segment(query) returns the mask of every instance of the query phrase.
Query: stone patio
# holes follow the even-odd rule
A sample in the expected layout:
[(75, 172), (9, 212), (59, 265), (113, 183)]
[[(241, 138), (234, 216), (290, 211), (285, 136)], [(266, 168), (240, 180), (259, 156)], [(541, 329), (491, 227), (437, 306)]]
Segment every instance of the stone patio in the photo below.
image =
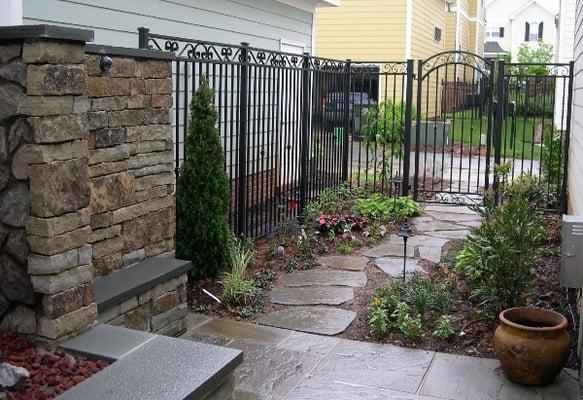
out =
[[(403, 239), (394, 233), (383, 239), (378, 245), (363, 249), (355, 255), (336, 255), (317, 258), (319, 267), (306, 271), (296, 271), (285, 275), (277, 282), (269, 295), (272, 303), (286, 307), (261, 316), (257, 321), (259, 324), (325, 335), (336, 335), (345, 331), (355, 318), (356, 313), (341, 308), (344, 303), (354, 299), (354, 291), (366, 285), (367, 277), (364, 270), (368, 265), (375, 266), (384, 272), (388, 278), (400, 279), (403, 274)], [(425, 273), (424, 263), (438, 263), (441, 258), (443, 246), (453, 239), (464, 239), (473, 227), (479, 226), (482, 217), (466, 206), (451, 206), (426, 204), (422, 216), (411, 218), (410, 222), (415, 234), (408, 240), (407, 250), (406, 274)]]
[(576, 372), (564, 371), (553, 384), (540, 388), (530, 388), (517, 385), (507, 380), (500, 368), (497, 360), (460, 356), (379, 344), (359, 342), (228, 320), (219, 320), (193, 313), (188, 315), (189, 327), (182, 339), (215, 343), (242, 350), (244, 354), (244, 362), (235, 372), (236, 399), (247, 400), (263, 399), (288, 400), (319, 400), (323, 399), (346, 400), (366, 399), (411, 400), (574, 400), (579, 399)]

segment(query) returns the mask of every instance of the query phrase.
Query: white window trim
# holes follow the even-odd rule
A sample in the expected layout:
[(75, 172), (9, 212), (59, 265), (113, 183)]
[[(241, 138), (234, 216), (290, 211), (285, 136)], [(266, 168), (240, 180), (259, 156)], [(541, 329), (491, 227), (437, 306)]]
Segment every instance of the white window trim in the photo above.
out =
[(0, 26), (5, 25), (22, 25), (23, 21), (23, 9), (22, 0), (0, 0)]
[(406, 18), (405, 41), (405, 59), (411, 59), (412, 43), (412, 31), (413, 9), (413, 0), (407, 0), (406, 7)]
[(302, 53), (308, 52), (307, 51), (307, 46), (305, 43), (281, 38), (280, 41), (280, 51), (281, 51), (283, 46), (287, 45), (288, 46), (297, 47), (301, 47), (302, 49)]

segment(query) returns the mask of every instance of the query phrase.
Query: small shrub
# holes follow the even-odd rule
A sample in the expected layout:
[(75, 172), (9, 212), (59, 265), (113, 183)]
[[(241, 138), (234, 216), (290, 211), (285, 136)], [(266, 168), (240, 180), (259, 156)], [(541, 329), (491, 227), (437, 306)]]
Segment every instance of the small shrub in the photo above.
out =
[(383, 337), (387, 333), (389, 326), (389, 318), (386, 311), (382, 306), (382, 300), (377, 297), (373, 301), (369, 307), (369, 323), (372, 329), (373, 334), (377, 337)]
[(443, 340), (447, 340), (453, 336), (455, 332), (453, 325), (453, 317), (450, 315), (441, 315), (436, 323), (435, 331), (433, 333), (435, 336)]
[(456, 270), (468, 279), (472, 288), (472, 295), (480, 300), (484, 305), (486, 313), (493, 319), (502, 308), (522, 305), (527, 291), (533, 278), (531, 270), (535, 265), (537, 245), (543, 242), (546, 236), (543, 218), (537, 207), (543, 198), (543, 192), (537, 179), (529, 176), (522, 176), (502, 188), (503, 204), (496, 206), (490, 193), (486, 198), (483, 210), (478, 210), (484, 218), (482, 225), (468, 237), (463, 248), (457, 256)]
[(349, 202), (352, 197), (350, 190), (347, 185), (342, 185), (336, 188), (328, 188), (324, 189), (318, 198), (307, 205), (304, 214), (306, 221), (313, 221), (321, 215), (338, 214), (343, 214), (349, 207)]
[(363, 246), (364, 246), (364, 242), (360, 239), (355, 237), (353, 237), (351, 241), (351, 246), (354, 248), (359, 248)]
[(544, 135), (541, 156), (541, 160), (543, 168), (543, 174), (545, 179), (549, 184), (553, 191), (557, 191), (563, 179), (563, 171), (565, 156), (565, 141), (564, 135), (559, 132), (553, 132), (552, 127), (546, 131)]
[(422, 323), (420, 318), (415, 318), (408, 314), (403, 316), (403, 317), (399, 325), (399, 328), (403, 334), (404, 333), (407, 338), (411, 340), (416, 340), (420, 335), (422, 327)]
[(192, 272), (193, 276), (216, 276), (228, 263), (229, 226), (227, 220), (230, 202), (230, 190), (228, 178), (224, 170), (224, 158), (219, 131), (216, 126), (218, 115), (213, 103), (214, 99), (214, 91), (209, 87), (206, 77), (202, 77), (199, 87), (194, 94), (190, 106), (190, 121), (184, 145), (184, 159), (177, 178), (176, 203), (178, 220), (176, 257), (192, 261)]
[(340, 243), (337, 247), (338, 252), (339, 252), (342, 254), (351, 254), (354, 252), (354, 248), (349, 244), (344, 242), (342, 243)]

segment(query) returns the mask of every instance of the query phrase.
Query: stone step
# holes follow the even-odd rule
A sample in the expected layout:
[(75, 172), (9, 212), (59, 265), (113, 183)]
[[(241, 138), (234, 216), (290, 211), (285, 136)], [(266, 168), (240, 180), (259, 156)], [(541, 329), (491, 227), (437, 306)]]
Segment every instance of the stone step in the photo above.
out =
[[(393, 256), (403, 256), (404, 251), (403, 247), (405, 246), (401, 240), (401, 243), (384, 243), (374, 247), (363, 250), (361, 253), (364, 256), (374, 258), (378, 257)], [(412, 244), (407, 243), (407, 257), (412, 257), (414, 254), (414, 248)]]
[(338, 286), (361, 287), (366, 285), (367, 278), (364, 272), (321, 269), (313, 269), (315, 270), (298, 271), (284, 275), (280, 282), (284, 286), (292, 287), (303, 286)]
[(311, 286), (309, 287), (277, 287), (273, 288), (270, 294), (270, 299), (272, 303), (286, 305), (339, 305), (353, 299), (354, 297), (354, 291), (351, 287), (319, 286)]
[(90, 331), (64, 343), (61, 347), (65, 351), (83, 355), (96, 359), (106, 359), (114, 362), (99, 373), (82, 382), (59, 396), (56, 400), (134, 400), (151, 399), (166, 400), (207, 399), (215, 393), (222, 393), (232, 385), (231, 377), (235, 369), (242, 361), (242, 354), (239, 350), (141, 332), (109, 325), (99, 325)]
[(330, 336), (336, 335), (344, 332), (356, 317), (355, 312), (333, 307), (317, 306), (298, 306), (294, 307), (289, 307), (279, 310), (271, 312), (258, 318), (257, 323), (287, 329)]
[[(403, 258), (389, 257), (384, 257), (378, 258), (375, 261), (376, 266), (388, 275), (392, 277), (399, 278), (403, 277)], [(425, 270), (420, 266), (418, 264), (418, 259), (406, 259), (406, 274), (418, 273), (425, 274)]]

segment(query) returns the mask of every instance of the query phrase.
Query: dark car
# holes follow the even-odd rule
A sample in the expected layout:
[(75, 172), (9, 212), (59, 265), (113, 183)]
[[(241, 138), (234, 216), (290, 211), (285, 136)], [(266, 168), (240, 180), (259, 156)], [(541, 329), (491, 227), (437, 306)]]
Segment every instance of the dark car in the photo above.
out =
[[(375, 99), (370, 98), (366, 92), (351, 92), (349, 100), (349, 115), (350, 127), (355, 136), (359, 136), (362, 123), (361, 114), (370, 108), (378, 107)], [(336, 127), (342, 127), (344, 124), (344, 110), (345, 106), (344, 99), (344, 93), (340, 92), (330, 92), (323, 100), (323, 118), (327, 126), (331, 128)]]

